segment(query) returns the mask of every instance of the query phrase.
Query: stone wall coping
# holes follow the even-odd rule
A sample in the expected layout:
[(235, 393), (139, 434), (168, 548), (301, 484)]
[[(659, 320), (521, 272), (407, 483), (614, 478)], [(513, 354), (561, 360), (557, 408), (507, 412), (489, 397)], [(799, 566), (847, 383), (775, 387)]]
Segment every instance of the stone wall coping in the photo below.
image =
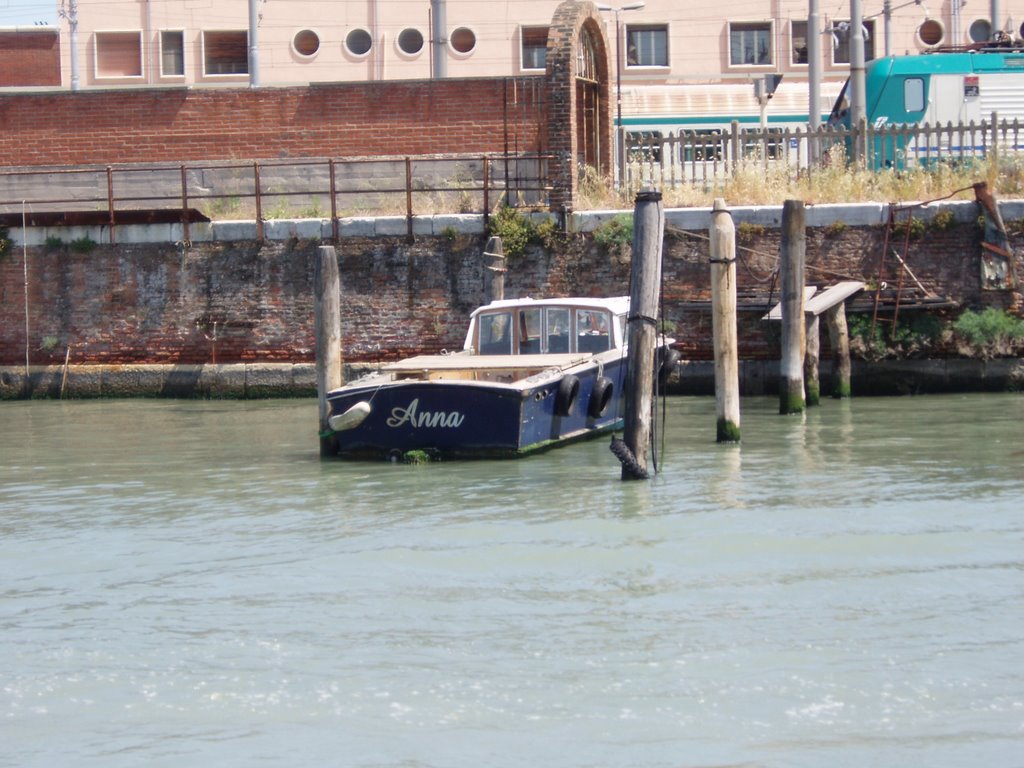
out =
[[(806, 205), (807, 227), (822, 227), (840, 221), (850, 226), (873, 226), (886, 224), (890, 203), (866, 203), (844, 204), (827, 203)], [(11, 227), (8, 234), (16, 243), (31, 246), (45, 245), (48, 238), (58, 238), (65, 242), (87, 238), (99, 244), (110, 244), (110, 226), (29, 227), (25, 235), (20, 227)], [(436, 236), (450, 233), (476, 235), (485, 233), (483, 214), (437, 214), (413, 216), (413, 235)], [(276, 241), (297, 239), (330, 241), (334, 233), (330, 218), (266, 220), (263, 227), (265, 239)], [(188, 241), (196, 243), (252, 241), (258, 237), (255, 220), (223, 220), (190, 224)], [(393, 237), (408, 235), (408, 222), (405, 216), (339, 218), (340, 237)], [(183, 224), (163, 224), (117, 225), (114, 238), (118, 244), (174, 243), (186, 240)], [(689, 231), (707, 230), (710, 224), (711, 207), (665, 208), (665, 225)], [(970, 200), (934, 202), (914, 208), (914, 214), (928, 221), (942, 210), (952, 211), (957, 222), (968, 223), (979, 216), (978, 204)], [(779, 228), (782, 217), (782, 205), (729, 207), (735, 222)], [(619, 215), (632, 213), (632, 209), (578, 211), (570, 214), (569, 228), (575, 232), (592, 232)], [(1024, 200), (998, 201), (1004, 221), (1024, 218)], [(557, 216), (547, 212), (529, 212), (530, 218), (536, 222)], [(896, 204), (902, 209), (920, 204), (910, 202)]]

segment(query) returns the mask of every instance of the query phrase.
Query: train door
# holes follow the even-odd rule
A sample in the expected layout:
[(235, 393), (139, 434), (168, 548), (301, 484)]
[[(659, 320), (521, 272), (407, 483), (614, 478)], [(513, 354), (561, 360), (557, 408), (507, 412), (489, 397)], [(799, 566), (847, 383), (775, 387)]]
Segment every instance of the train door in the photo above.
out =
[[(932, 125), (967, 122), (973, 119), (977, 122), (980, 118), (979, 101), (977, 97), (979, 91), (977, 75), (956, 74), (931, 75), (927, 107), (922, 121)], [(972, 94), (969, 98), (968, 93)]]

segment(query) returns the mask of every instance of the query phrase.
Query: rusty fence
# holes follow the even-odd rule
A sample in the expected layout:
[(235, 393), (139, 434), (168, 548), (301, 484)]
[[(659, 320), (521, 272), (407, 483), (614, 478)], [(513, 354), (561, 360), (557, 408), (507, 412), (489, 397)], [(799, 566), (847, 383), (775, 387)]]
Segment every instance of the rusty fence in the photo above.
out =
[(97, 223), (109, 226), (111, 244), (118, 225), (159, 220), (182, 223), (185, 241), (190, 240), (190, 225), (198, 221), (241, 219), (256, 220), (258, 239), (263, 239), (263, 222), (272, 219), (305, 218), (331, 219), (333, 238), (338, 239), (341, 218), (364, 215), (404, 215), (411, 238), (414, 216), (438, 213), (483, 214), (485, 221), (497, 205), (548, 208), (548, 156), (539, 154), (494, 155), (423, 156), (235, 162), (199, 164), (123, 165), (0, 170), (0, 214), (6, 221), (27, 216), (29, 224)]

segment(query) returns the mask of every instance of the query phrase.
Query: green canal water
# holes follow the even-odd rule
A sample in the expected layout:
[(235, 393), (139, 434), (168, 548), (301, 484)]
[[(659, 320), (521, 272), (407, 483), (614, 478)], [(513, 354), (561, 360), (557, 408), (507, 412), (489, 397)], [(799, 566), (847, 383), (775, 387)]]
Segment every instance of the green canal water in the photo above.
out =
[(518, 766), (1007, 766), (1024, 764), (1024, 396), (966, 395), (828, 402), (801, 417), (779, 417), (775, 398), (743, 401), (742, 445), (716, 445), (714, 402), (709, 398), (672, 398), (667, 402), (660, 473), (650, 481), (623, 483), (606, 438), (517, 461), (400, 466), (319, 460), (315, 401), (209, 402), (156, 401), (0, 402), (0, 766), (16, 768), (324, 766), (466, 768)]

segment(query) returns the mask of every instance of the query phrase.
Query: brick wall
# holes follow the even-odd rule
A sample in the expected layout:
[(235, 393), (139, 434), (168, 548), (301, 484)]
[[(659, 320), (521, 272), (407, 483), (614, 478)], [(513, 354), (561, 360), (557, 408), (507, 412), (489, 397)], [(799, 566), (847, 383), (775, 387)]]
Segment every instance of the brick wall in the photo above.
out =
[(0, 87), (33, 86), (61, 86), (59, 36), (57, 30), (30, 30), (20, 29), (16, 31), (0, 31)]
[(252, 89), (160, 89), (0, 94), (0, 157), (4, 166), (74, 165), (254, 159), (462, 153), (499, 153), (512, 146), (527, 152), (544, 150), (542, 76), (500, 79), (460, 79), (329, 84), (304, 87)]
[[(88, 254), (42, 248), (29, 248), (29, 346), (32, 364), (61, 363), (70, 344), (74, 363), (183, 363), (261, 361), (312, 361), (315, 342), (313, 323), (313, 268), (318, 242), (204, 244), (182, 252), (172, 245), (98, 247)], [(410, 245), (401, 238), (346, 239), (338, 248), (342, 288), (343, 352), (349, 362), (388, 359), (415, 353), (461, 348), (468, 312), (483, 301), (482, 237), (462, 236), (455, 238), (422, 238)], [(627, 295), (631, 262), (627, 252), (608, 251), (578, 236), (561, 248), (510, 259), (505, 295)], [(673, 233), (667, 238), (664, 256), (665, 314), (686, 358), (710, 358), (709, 263), (705, 233)], [(981, 291), (979, 273), (979, 236), (977, 226), (963, 225), (931, 233), (903, 253), (918, 279), (937, 293), (969, 306), (1008, 306), (1021, 293)], [(884, 232), (880, 227), (848, 228), (845, 232), (807, 231), (807, 283), (828, 284), (844, 278), (875, 279)], [(0, 365), (23, 365), (25, 348), (22, 253), (17, 247), (0, 260)], [(741, 295), (779, 298), (770, 281), (778, 256), (778, 232), (769, 231), (744, 241), (736, 279)], [(778, 325), (760, 320), (768, 306), (755, 303), (739, 314), (740, 356), (745, 359), (778, 357)], [(891, 259), (885, 279), (896, 283)], [(1024, 253), (1024, 243), (1014, 242), (1016, 253)], [(1024, 264), (1018, 256), (1017, 272), (1024, 275)]]

